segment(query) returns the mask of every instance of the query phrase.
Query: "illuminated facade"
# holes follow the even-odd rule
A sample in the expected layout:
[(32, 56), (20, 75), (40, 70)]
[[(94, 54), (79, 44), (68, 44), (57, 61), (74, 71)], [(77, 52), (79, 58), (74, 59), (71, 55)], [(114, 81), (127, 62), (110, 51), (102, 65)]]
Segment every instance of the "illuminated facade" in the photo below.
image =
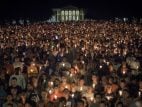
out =
[(51, 19), (53, 21), (57, 22), (72, 21), (77, 21), (84, 20), (84, 10), (83, 9), (79, 9), (75, 7), (71, 6), (69, 6), (64, 8), (58, 9), (53, 9), (53, 13), (54, 13)]

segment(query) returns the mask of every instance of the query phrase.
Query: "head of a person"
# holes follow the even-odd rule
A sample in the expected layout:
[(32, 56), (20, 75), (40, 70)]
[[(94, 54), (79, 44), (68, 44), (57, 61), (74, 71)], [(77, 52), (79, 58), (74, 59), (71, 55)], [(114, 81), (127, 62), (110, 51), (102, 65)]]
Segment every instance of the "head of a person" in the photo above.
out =
[(19, 57), (15, 58), (15, 62), (19, 62), (19, 58), (17, 58)]
[(79, 85), (81, 85), (81, 86), (85, 84), (85, 83), (84, 79), (80, 79), (79, 81)]
[(7, 97), (7, 101), (10, 102), (14, 99), (13, 98), (11, 94), (8, 94)]
[(22, 68), (19, 67), (15, 68), (15, 74), (18, 75), (19, 75), (19, 73), (21, 69)]
[(118, 102), (115, 107), (123, 107), (123, 103), (122, 102)]
[(41, 93), (41, 96), (43, 100), (47, 100), (48, 96), (48, 94), (44, 89)]
[(93, 81), (97, 82), (98, 80), (98, 76), (96, 75), (92, 75), (92, 81)]
[(11, 88), (11, 94), (13, 95), (17, 95), (17, 89), (15, 88)]
[(59, 97), (59, 103), (60, 107), (62, 107), (66, 105), (66, 98), (65, 97), (61, 97), (60, 99)]
[(33, 84), (28, 83), (27, 86), (27, 91), (31, 91), (35, 88), (31, 85)]
[(23, 107), (23, 106), (22, 102), (21, 102), (16, 105), (19, 107)]
[(127, 99), (129, 96), (130, 95), (128, 90), (126, 89), (124, 89), (122, 95), (122, 97)]
[(65, 83), (67, 82), (67, 79), (64, 75), (62, 78), (62, 82)]
[(47, 104), (47, 107), (55, 107), (53, 102), (49, 101)]
[(89, 105), (86, 97), (82, 97), (82, 99), (84, 102), (84, 107), (88, 107), (88, 105)]
[(13, 77), (11, 81), (11, 85), (14, 87), (18, 86), (17, 85), (17, 78), (15, 77)]
[(101, 94), (99, 93), (97, 93), (94, 95), (96, 103), (99, 103), (101, 100)]
[(7, 107), (14, 107), (13, 104), (9, 103), (8, 102)]
[(108, 79), (109, 84), (113, 84), (113, 77), (109, 77), (109, 81)]
[(77, 107), (85, 107), (84, 101), (82, 100), (78, 100), (77, 103)]
[(26, 103), (25, 106), (26, 107), (32, 107), (30, 103)]
[(99, 107), (108, 107), (106, 102), (105, 101), (101, 101), (99, 104)]
[(87, 88), (87, 92), (90, 93), (94, 92), (93, 91), (93, 88), (91, 86)]
[(135, 103), (136, 107), (142, 107), (142, 100), (139, 99), (135, 101)]
[(124, 89), (126, 86), (126, 81), (125, 80), (121, 80), (120, 83), (120, 88)]
[(110, 64), (109, 66), (109, 70), (111, 73), (114, 69), (112, 64)]
[(59, 88), (57, 87), (54, 88), (54, 93), (57, 94), (59, 93)]

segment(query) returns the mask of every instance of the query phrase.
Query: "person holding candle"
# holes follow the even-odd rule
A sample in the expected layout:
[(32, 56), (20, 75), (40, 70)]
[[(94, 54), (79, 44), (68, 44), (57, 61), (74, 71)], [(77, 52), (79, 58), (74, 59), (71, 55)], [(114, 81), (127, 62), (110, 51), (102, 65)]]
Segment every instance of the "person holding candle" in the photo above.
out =
[(87, 101), (90, 102), (92, 101), (93, 103), (94, 97), (93, 88), (91, 87), (87, 87), (87, 89), (86, 94), (85, 92), (82, 96), (86, 97)]
[(15, 68), (15, 73), (14, 74), (10, 76), (9, 83), (9, 85), (11, 85), (11, 81), (13, 77), (17, 78), (17, 83), (22, 89), (23, 91), (26, 87), (26, 81), (24, 76), (21, 72), (21, 70), (18, 66), (18, 68)]
[(29, 77), (33, 76), (37, 76), (38, 72), (38, 70), (35, 64), (36, 63), (31, 63), (29, 67), (28, 68), (28, 75)]
[(57, 99), (62, 97), (63, 95), (61, 91), (56, 87), (55, 87), (53, 92), (50, 96), (50, 101), (56, 101)]
[(41, 98), (39, 102), (37, 103), (37, 107), (43, 107), (47, 106), (49, 98), (48, 100), (48, 93), (47, 92), (43, 90), (41, 93)]
[(16, 103), (13, 101), (12, 100), (13, 98), (11, 94), (8, 94), (7, 96), (7, 100), (3, 105), (3, 107), (8, 107), (8, 105), (12, 105), (9, 107), (16, 107)]
[(22, 92), (22, 88), (18, 85), (17, 80), (17, 79), (18, 78), (15, 77), (11, 78), (11, 83), (9, 87), (8, 88), (7, 93), (9, 93), (12, 88), (16, 88), (17, 90), (17, 92), (18, 94)]
[(65, 89), (71, 90), (69, 89), (71, 88), (69, 83), (67, 82), (67, 78), (63, 76), (62, 78), (62, 82), (60, 86), (62, 89), (62, 91)]
[(87, 88), (85, 85), (85, 83), (84, 79), (81, 78), (79, 81), (77, 88), (77, 92), (78, 91), (83, 93), (86, 92)]
[(100, 101), (101, 103), (102, 98), (101, 94), (97, 93), (94, 95), (94, 101), (95, 102), (91, 103), (90, 107), (99, 107)]

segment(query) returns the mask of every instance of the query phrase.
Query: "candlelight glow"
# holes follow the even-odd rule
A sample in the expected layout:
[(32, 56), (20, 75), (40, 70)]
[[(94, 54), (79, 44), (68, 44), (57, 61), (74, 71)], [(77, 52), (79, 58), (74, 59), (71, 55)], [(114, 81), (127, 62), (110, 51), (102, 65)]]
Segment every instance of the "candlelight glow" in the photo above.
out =
[(84, 90), (83, 89), (83, 87), (80, 87), (80, 91)]
[(96, 84), (94, 82), (92, 86), (94, 87), (92, 88), (95, 88)]
[(51, 81), (50, 83), (52, 87), (54, 85), (55, 84)]
[(120, 96), (122, 96), (122, 90), (120, 90), (119, 93)]
[(100, 70), (102, 67), (102, 65), (100, 65)]
[(74, 94), (72, 94), (71, 97), (74, 98)]
[(54, 95), (54, 99), (56, 100), (57, 99), (57, 95)]
[(34, 71), (33, 69), (30, 70), (32, 74)]

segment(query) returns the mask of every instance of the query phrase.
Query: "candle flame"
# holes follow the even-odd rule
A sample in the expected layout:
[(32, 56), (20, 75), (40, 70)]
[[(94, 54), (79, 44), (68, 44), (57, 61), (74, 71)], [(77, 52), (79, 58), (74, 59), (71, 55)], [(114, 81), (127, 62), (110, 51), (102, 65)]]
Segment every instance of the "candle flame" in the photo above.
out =
[(119, 94), (121, 97), (122, 95), (122, 91), (120, 89)]
[(74, 94), (71, 95), (73, 99), (74, 95)]
[(54, 83), (52, 82), (49, 83), (53, 86)]
[(80, 91), (84, 90), (83, 89), (83, 87), (80, 87)]
[(32, 74), (34, 70), (33, 69), (29, 70), (31, 71)]
[(49, 94), (53, 93), (52, 92), (52, 90), (49, 90)]
[(54, 95), (54, 98), (57, 99), (57, 95)]

